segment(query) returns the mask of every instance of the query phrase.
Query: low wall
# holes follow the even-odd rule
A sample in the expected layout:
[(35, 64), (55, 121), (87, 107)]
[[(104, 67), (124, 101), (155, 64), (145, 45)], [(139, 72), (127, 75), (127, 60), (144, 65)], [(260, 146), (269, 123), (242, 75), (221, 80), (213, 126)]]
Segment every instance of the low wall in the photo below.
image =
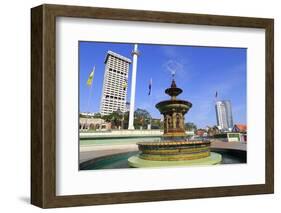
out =
[[(86, 138), (115, 138), (134, 137), (159, 137), (163, 135), (164, 134), (163, 130), (155, 129), (157, 130), (117, 130), (103, 131), (85, 132), (80, 132), (79, 134), (81, 139)], [(186, 131), (186, 134), (191, 136), (195, 133)]]
[(211, 143), (211, 148), (220, 149), (227, 149), (236, 150), (247, 151), (247, 144), (244, 142), (224, 142), (216, 140), (213, 140)]
[(163, 132), (162, 130), (110, 130), (112, 131), (108, 131), (102, 132), (103, 131), (89, 132), (80, 132), (80, 138), (101, 138), (99, 137), (109, 138), (113, 137), (117, 138), (122, 137), (157, 137), (162, 136)]

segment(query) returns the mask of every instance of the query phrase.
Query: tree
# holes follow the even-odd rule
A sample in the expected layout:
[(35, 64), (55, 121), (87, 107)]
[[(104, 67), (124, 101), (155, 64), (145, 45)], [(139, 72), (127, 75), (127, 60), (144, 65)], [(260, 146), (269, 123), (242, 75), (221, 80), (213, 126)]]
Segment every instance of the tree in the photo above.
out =
[(91, 117), (96, 118), (101, 118), (102, 117), (100, 113), (96, 113)]
[(111, 122), (111, 125), (113, 129), (115, 128), (119, 128), (117, 127), (121, 126), (121, 121), (123, 116), (117, 111), (113, 112), (111, 114), (102, 116), (102, 120), (103, 119), (108, 122)]
[(150, 124), (151, 120), (151, 116), (149, 112), (146, 110), (138, 108), (134, 113), (134, 124), (135, 128), (139, 129), (141, 127), (145, 129), (146, 129), (148, 124)]
[[(129, 111), (123, 113), (119, 110), (120, 111), (116, 110), (118, 111), (112, 113), (109, 115), (103, 116), (102, 118), (108, 122), (112, 122), (112, 125), (115, 125), (115, 123), (120, 123), (120, 125), (123, 129), (127, 129), (128, 128), (129, 118)], [(146, 129), (148, 124), (150, 124), (151, 120), (151, 116), (147, 110), (142, 109), (138, 108), (134, 113), (134, 125), (136, 129), (139, 129), (141, 127), (145, 129)]]
[(129, 119), (129, 111), (128, 111), (124, 113), (123, 116), (123, 129), (128, 129)]
[(154, 129), (163, 129), (163, 121), (160, 120), (162, 119), (152, 119), (151, 122), (151, 128)]
[(88, 118), (88, 116), (84, 114), (79, 113), (79, 117), (82, 118)]
[(197, 126), (193, 123), (192, 122), (188, 122), (186, 123), (185, 124), (185, 130), (188, 131), (196, 131), (197, 130)]
[(220, 133), (220, 131), (218, 127), (216, 126), (212, 126), (214, 127), (208, 127), (208, 132), (207, 130), (208, 136), (213, 137), (215, 135)]

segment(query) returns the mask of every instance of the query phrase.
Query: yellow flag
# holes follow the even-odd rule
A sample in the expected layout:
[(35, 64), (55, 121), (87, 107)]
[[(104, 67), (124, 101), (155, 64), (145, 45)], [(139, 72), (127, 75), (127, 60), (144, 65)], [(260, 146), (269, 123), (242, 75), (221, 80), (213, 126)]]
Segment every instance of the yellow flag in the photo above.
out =
[(87, 83), (88, 86), (91, 86), (93, 81), (94, 75), (95, 67), (94, 67), (88, 78)]
[(127, 86), (127, 80), (125, 79), (122, 85), (123, 86), (123, 90), (126, 90)]

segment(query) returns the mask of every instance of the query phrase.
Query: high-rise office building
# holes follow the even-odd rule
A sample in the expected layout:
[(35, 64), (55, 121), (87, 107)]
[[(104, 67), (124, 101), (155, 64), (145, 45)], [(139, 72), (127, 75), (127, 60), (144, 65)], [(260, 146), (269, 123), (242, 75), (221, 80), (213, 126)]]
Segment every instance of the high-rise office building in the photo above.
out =
[(115, 53), (111, 51), (108, 51), (105, 61), (105, 66), (103, 86), (101, 99), (100, 110), (101, 115), (107, 115), (115, 111), (119, 110), (125, 113), (126, 109), (126, 105), (127, 87), (128, 83), (129, 65), (131, 64), (131, 60), (119, 54)]
[(231, 102), (227, 100), (220, 100), (222, 101), (217, 101), (216, 103), (215, 110), (216, 108), (217, 125), (221, 127), (221, 129), (226, 130), (228, 130), (233, 127), (233, 123), (232, 112)]

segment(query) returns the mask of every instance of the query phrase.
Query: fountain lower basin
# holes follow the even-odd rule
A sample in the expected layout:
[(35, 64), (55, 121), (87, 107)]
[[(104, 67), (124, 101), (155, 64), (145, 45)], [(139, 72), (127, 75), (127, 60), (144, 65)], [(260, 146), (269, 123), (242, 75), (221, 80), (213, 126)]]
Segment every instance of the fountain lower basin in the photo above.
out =
[(139, 151), (140, 151), (139, 156), (139, 158), (146, 160), (169, 161), (189, 160), (193, 160), (210, 156), (210, 141), (162, 141), (160, 142), (147, 142), (137, 143)]
[(220, 154), (216, 153), (210, 151), (210, 141), (201, 141), (203, 140), (195, 141), (164, 141), (157, 142), (147, 142), (137, 143), (139, 151), (139, 154), (131, 157), (127, 160), (130, 167), (138, 168), (147, 167), (161, 167), (180, 166), (209, 165), (213, 165), (218, 164), (222, 161), (222, 157)]

